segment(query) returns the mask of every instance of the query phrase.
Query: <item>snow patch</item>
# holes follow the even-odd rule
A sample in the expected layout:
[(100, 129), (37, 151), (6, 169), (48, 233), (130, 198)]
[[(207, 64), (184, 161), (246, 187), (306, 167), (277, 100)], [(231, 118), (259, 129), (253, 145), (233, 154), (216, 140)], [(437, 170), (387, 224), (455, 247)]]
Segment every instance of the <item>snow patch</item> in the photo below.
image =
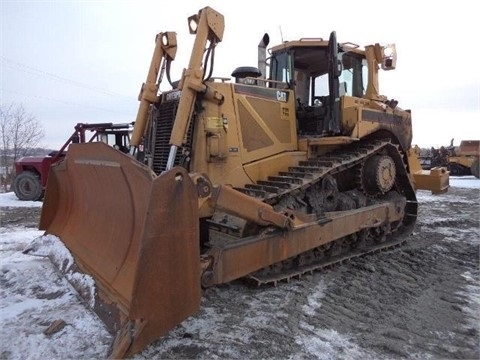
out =
[[(457, 196), (449, 193), (448, 191), (443, 194), (436, 194), (438, 195), (433, 194), (429, 191), (425, 190), (418, 190), (416, 194), (417, 199), (421, 207), (423, 203), (433, 202), (437, 203), (441, 202), (442, 203), (457, 203), (470, 204), (471, 201), (461, 196)], [(478, 193), (477, 196), (478, 198)]]
[[(26, 255), (21, 251), (34, 239), (38, 242), (40, 232), (20, 227), (0, 229), (0, 316), (0, 338), (9, 341), (0, 341), (0, 358), (12, 360), (29, 359), (105, 358), (112, 338), (101, 321), (90, 311), (85, 306), (65, 278), (61, 276), (47, 257)], [(52, 322), (61, 319), (68, 324), (58, 333), (48, 336), (43, 333)]]
[(0, 227), (0, 251), (20, 251), (24, 248), (27, 243), (40, 236), (43, 235), (44, 231), (36, 230), (29, 228), (23, 227), (16, 227), (12, 232), (12, 228)]
[(59, 238), (53, 235), (45, 235), (37, 238), (23, 251), (26, 254), (43, 257), (48, 257), (50, 260), (60, 271), (88, 303), (91, 308), (93, 308), (95, 304), (95, 283), (93, 278), (89, 275), (77, 272), (73, 257), (69, 251), (64, 245)]
[(480, 179), (479, 179), (474, 176), (461, 176), (463, 177), (450, 176), (449, 178), (449, 182), (450, 186), (455, 187), (463, 188), (467, 188), (480, 189)]
[(320, 300), (324, 298), (325, 296), (326, 285), (324, 283), (323, 279), (322, 279), (319, 284), (315, 286), (312, 293), (308, 296), (306, 305), (303, 305), (302, 309), (306, 315), (313, 316), (315, 315), (316, 309), (320, 308), (321, 304)]
[(44, 302), (43, 300), (35, 299), (27, 299), (23, 301), (17, 298), (18, 302), (16, 302), (9, 304), (7, 303), (2, 305), (0, 315), (0, 320), (3, 322), (19, 317), (23, 313), (28, 310), (32, 310), (37, 309), (43, 306)]
[(340, 358), (345, 359), (374, 359), (375, 357), (362, 349), (347, 336), (338, 333), (337, 331), (329, 329), (317, 328), (302, 321), (300, 324), (301, 329), (305, 330), (305, 334), (311, 334), (309, 335), (295, 336), (295, 342), (303, 347), (308, 354), (318, 359), (330, 359), (339, 358), (339, 354), (341, 354)]
[(480, 273), (474, 274), (468, 271), (461, 275), (467, 280), (467, 285), (464, 290), (464, 291), (459, 294), (463, 295), (468, 301), (468, 306), (463, 306), (462, 309), (465, 314), (467, 314), (469, 327), (470, 326), (480, 332)]
[(37, 207), (42, 207), (43, 203), (42, 201), (22, 201), (17, 198), (14, 192), (9, 192), (5, 193), (0, 193), (0, 207), (28, 207), (32, 208)]

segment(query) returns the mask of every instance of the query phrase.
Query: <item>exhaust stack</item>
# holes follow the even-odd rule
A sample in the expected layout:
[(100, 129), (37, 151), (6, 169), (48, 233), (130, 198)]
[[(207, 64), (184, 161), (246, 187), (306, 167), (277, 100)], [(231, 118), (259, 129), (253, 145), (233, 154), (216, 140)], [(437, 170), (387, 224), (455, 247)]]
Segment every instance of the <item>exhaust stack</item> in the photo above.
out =
[(258, 68), (260, 71), (262, 75), (259, 77), (265, 79), (266, 77), (266, 48), (268, 45), (270, 40), (269, 38), (269, 34), (265, 33), (262, 38), (258, 46)]

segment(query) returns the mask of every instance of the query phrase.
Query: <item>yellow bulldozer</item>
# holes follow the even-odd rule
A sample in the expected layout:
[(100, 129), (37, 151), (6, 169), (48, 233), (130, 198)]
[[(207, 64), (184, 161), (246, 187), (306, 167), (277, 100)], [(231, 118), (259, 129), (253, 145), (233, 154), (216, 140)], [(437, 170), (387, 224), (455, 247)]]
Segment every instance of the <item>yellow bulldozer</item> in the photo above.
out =
[[(178, 48), (175, 32), (162, 32), (157, 35), (150, 69), (139, 96), (140, 104), (128, 155), (101, 143), (72, 144), (65, 159), (51, 168), (39, 228), (59, 237), (71, 252), (80, 270), (93, 276), (97, 291), (94, 309), (116, 335), (110, 356), (116, 358), (132, 356), (198, 311), (203, 289), (244, 277), (259, 284), (273, 284), (364, 254), (399, 245), (407, 239), (417, 220), (416, 182), (410, 167), (412, 131), (411, 112), (400, 108), (397, 101), (379, 94), (378, 69), (391, 70), (396, 66), (396, 46), (373, 44), (364, 48), (349, 42), (339, 44), (333, 31), (328, 39), (309, 38), (285, 42), (266, 51), (270, 39), (266, 33), (258, 44), (258, 66), (240, 66), (232, 71), (233, 80), (213, 77), (214, 53), (224, 34), (224, 17), (212, 8), (206, 7), (188, 19), (190, 32), (195, 38), (188, 67), (184, 69), (179, 82), (171, 82), (169, 70)], [(164, 74), (172, 90), (159, 91)]]

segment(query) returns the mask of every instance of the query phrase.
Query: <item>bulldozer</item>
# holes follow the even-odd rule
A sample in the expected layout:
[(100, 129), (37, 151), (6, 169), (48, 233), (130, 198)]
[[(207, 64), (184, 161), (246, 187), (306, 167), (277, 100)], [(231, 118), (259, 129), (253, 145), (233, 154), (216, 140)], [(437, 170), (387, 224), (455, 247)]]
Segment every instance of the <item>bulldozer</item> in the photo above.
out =
[[(349, 42), (338, 43), (335, 30), (327, 38), (306, 38), (284, 42), (267, 50), (269, 35), (263, 35), (259, 44), (257, 66), (236, 67), (229, 78), (213, 76), (215, 50), (224, 35), (224, 16), (209, 6), (188, 18), (189, 31), (195, 37), (189, 63), (178, 82), (171, 82), (170, 69), (177, 51), (176, 32), (157, 33), (150, 69), (139, 95), (140, 103), (128, 154), (99, 143), (72, 144), (64, 160), (51, 167), (39, 227), (60, 238), (72, 254), (79, 270), (92, 276), (96, 283), (95, 311), (116, 335), (110, 353), (111, 358), (129, 357), (143, 349), (199, 310), (202, 292), (206, 288), (244, 278), (257, 284), (276, 284), (355, 257), (400, 245), (412, 233), (417, 215), (416, 185), (410, 167), (412, 134), (411, 111), (400, 108), (398, 102), (379, 94), (379, 70), (395, 70), (397, 56), (394, 44), (361, 46)], [(160, 91), (165, 76), (172, 89)]]

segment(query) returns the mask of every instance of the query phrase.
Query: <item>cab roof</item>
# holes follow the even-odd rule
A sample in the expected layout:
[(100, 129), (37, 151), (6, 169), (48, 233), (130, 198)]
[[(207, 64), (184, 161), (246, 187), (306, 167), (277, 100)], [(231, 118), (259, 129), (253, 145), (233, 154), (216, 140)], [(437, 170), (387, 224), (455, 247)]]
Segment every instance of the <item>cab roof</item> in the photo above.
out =
[[(328, 48), (328, 40), (324, 40), (323, 38), (302, 38), (298, 40), (286, 41), (279, 45), (277, 45), (269, 49), (273, 53), (274, 53), (288, 49), (299, 48), (311, 47), (322, 48)], [(339, 43), (339, 47), (345, 52), (352, 52), (365, 56), (365, 49), (356, 44), (349, 42)]]

